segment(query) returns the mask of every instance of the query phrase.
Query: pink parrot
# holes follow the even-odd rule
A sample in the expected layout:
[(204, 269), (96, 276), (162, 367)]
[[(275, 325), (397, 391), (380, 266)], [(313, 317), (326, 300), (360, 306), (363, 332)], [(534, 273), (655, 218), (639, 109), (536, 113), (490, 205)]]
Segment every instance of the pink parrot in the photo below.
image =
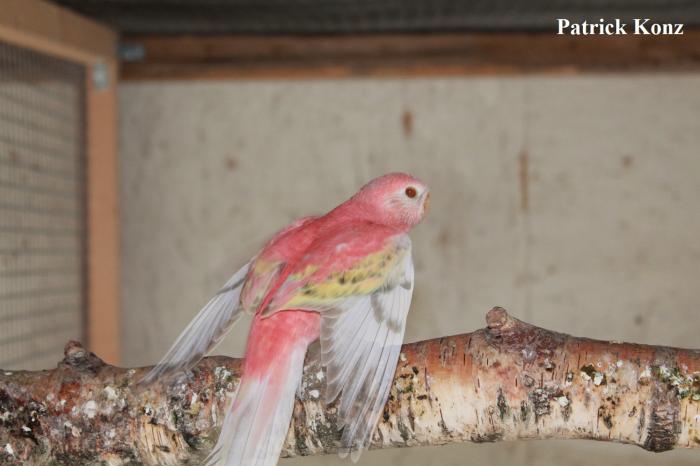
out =
[(341, 456), (350, 453), (354, 461), (370, 443), (373, 431), (388, 397), (401, 346), (414, 283), (414, 275), (408, 231), (420, 222), (428, 208), (429, 191), (426, 185), (411, 175), (396, 173), (374, 179), (348, 200), (323, 216), (303, 218), (277, 233), (253, 259), (236, 273), (188, 325), (165, 356), (141, 381), (146, 383), (190, 369), (206, 354), (211, 351), (245, 310), (255, 315), (248, 338), (241, 380), (234, 399), (228, 409), (218, 441), (207, 461), (207, 465), (246, 466), (272, 466), (277, 463), (291, 419), (295, 394), (301, 382), (304, 358), (310, 344), (320, 338), (321, 363), (326, 369), (325, 401), (330, 404), (339, 397), (338, 420), (342, 427)]

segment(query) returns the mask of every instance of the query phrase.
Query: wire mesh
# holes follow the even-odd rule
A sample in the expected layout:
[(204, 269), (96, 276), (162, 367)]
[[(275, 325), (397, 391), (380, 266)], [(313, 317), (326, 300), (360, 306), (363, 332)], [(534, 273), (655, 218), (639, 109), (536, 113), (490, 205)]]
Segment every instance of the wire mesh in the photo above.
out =
[(9, 44), (0, 42), (0, 366), (4, 369), (40, 369), (53, 366), (60, 357), (63, 346), (68, 339), (82, 339), (85, 331), (85, 136), (85, 74), (82, 66)]

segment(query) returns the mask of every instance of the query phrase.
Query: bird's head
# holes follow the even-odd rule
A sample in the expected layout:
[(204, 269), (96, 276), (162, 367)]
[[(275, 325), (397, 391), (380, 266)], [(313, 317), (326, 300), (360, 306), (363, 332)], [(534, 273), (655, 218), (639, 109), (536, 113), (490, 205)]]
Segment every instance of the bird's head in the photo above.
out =
[(430, 193), (428, 187), (415, 177), (402, 173), (392, 173), (374, 179), (361, 188), (352, 200), (359, 202), (362, 206), (362, 210), (369, 220), (378, 223), (400, 228), (409, 228), (419, 223), (428, 210)]

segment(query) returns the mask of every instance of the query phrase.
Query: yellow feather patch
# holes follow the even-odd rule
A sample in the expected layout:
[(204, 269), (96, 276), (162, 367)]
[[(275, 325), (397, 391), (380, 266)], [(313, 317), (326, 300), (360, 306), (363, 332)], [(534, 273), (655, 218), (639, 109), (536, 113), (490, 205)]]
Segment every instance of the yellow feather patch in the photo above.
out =
[(355, 295), (367, 295), (381, 287), (390, 279), (389, 274), (402, 259), (407, 250), (393, 245), (387, 249), (369, 255), (358, 262), (349, 269), (342, 272), (334, 272), (321, 282), (313, 284), (308, 284), (300, 288), (281, 308), (301, 307), (311, 305), (321, 305), (328, 304), (336, 300)]
[(257, 259), (254, 264), (253, 274), (258, 275), (262, 275), (269, 272), (273, 269), (279, 266), (280, 262), (278, 261), (271, 261), (263, 259)]
[(271, 261), (263, 259), (257, 259), (254, 263), (249, 279), (247, 279), (241, 293), (241, 303), (248, 312), (254, 312), (261, 303), (283, 264), (278, 261)]
[(299, 272), (289, 275), (289, 279), (293, 281), (300, 281), (311, 276), (317, 271), (319, 267), (314, 265), (308, 265), (305, 269)]

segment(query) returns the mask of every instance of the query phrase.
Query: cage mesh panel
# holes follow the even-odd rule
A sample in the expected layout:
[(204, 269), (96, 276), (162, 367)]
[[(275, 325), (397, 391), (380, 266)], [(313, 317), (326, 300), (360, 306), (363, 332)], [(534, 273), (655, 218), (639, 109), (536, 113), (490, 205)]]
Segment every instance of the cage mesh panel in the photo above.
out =
[(61, 356), (63, 346), (68, 339), (81, 339), (84, 333), (85, 231), (84, 191), (85, 187), (84, 70), (82, 66), (8, 44), (0, 42), (0, 369), (39, 369), (54, 366)]

